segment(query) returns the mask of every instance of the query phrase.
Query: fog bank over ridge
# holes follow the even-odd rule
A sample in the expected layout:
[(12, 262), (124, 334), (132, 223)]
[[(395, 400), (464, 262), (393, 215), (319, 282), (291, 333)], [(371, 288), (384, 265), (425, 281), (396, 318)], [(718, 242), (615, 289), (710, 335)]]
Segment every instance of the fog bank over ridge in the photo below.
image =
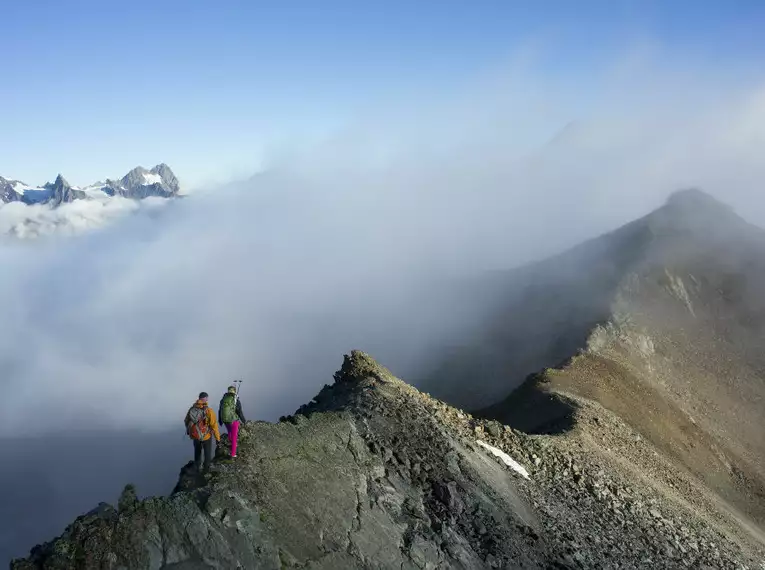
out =
[(765, 224), (765, 206), (759, 192), (765, 177), (761, 153), (765, 139), (765, 83), (697, 78), (663, 69), (604, 75), (602, 85), (562, 85), (519, 68), (476, 83), (444, 103), (377, 112), (358, 119), (357, 126), (316, 147), (272, 155), (269, 169), (247, 181), (196, 193), (179, 203), (140, 211), (98, 230), (68, 240), (52, 239), (25, 245), (3, 243), (0, 261), (6, 269), (0, 277), (0, 319), (10, 332), (0, 347), (0, 365), (8, 406), (0, 421), (5, 432), (26, 418), (26, 402), (35, 401), (39, 420), (27, 429), (44, 433), (64, 418), (86, 418), (85, 430), (101, 425), (148, 430), (174, 428), (196, 392), (222, 390), (233, 377), (245, 377), (244, 398), (252, 416), (273, 420), (311, 398), (337, 366), (339, 356), (354, 346), (366, 349), (403, 378), (416, 372), (420, 354), (467, 319), (474, 307), (451, 303), (448, 284), (462, 278), (540, 258), (624, 223), (660, 205), (677, 188), (699, 185), (755, 223)]

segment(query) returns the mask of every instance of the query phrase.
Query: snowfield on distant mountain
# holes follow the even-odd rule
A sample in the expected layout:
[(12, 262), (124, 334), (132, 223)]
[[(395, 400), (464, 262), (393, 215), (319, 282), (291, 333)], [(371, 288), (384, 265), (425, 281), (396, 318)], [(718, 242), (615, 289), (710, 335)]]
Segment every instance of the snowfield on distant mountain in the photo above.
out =
[(180, 185), (172, 171), (166, 164), (160, 164), (149, 170), (138, 166), (119, 180), (110, 179), (83, 187), (72, 186), (60, 174), (55, 181), (36, 188), (20, 181), (0, 177), (0, 234), (17, 238), (28, 239), (56, 233), (73, 234), (100, 227), (129, 213), (146, 208), (153, 208), (163, 204), (168, 200), (181, 195)]

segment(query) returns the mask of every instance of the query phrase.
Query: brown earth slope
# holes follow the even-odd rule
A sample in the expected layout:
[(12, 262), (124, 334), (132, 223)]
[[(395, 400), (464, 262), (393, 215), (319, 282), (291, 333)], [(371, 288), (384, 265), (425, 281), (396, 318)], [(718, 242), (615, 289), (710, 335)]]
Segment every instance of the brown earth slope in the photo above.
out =
[[(765, 252), (765, 231), (746, 223), (730, 209), (702, 192), (691, 190), (674, 194), (664, 207), (620, 229), (552, 259), (507, 275), (507, 296), (480, 334), (452, 352), (439, 372), (450, 371), (426, 384), (431, 392), (457, 405), (481, 404), (479, 414), (533, 433), (560, 432), (576, 426), (576, 414), (569, 397), (595, 402), (616, 414), (680, 469), (702, 482), (710, 500), (736, 515), (757, 534), (765, 527)], [(502, 387), (509, 394), (523, 377), (528, 379), (505, 399), (494, 397)]]

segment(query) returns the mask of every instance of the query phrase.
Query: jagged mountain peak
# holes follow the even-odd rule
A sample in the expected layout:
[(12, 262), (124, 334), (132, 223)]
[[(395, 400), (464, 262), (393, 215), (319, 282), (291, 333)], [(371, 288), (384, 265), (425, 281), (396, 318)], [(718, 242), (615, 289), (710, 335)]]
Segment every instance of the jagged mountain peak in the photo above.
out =
[(126, 175), (126, 177), (129, 176), (141, 175), (145, 173), (150, 172), (144, 167), (139, 165), (130, 170)]
[(384, 375), (390, 375), (390, 372), (379, 365), (370, 355), (358, 350), (352, 350), (350, 355), (345, 355), (341, 368), (335, 373), (334, 378), (336, 383), (352, 383), (370, 377), (379, 378)]
[(372, 388), (384, 385), (395, 392), (398, 398), (408, 394), (418, 393), (416, 389), (395, 377), (388, 369), (381, 365), (370, 355), (360, 350), (352, 350), (350, 354), (345, 355), (341, 368), (333, 375), (334, 383), (325, 385), (312, 401), (302, 406), (296, 411), (296, 415), (304, 415), (319, 411), (336, 411), (340, 410), (356, 412), (373, 402), (383, 393)]
[(121, 179), (119, 188), (114, 190), (117, 194), (132, 198), (142, 198), (151, 195), (157, 195), (163, 197), (171, 197), (177, 195), (180, 189), (177, 179), (170, 168), (166, 164), (162, 163), (149, 170), (141, 166), (136, 167), (129, 172), (126, 176)]
[(55, 182), (45, 184), (45, 188), (55, 189), (59, 189), (72, 188), (68, 181), (64, 178), (62, 174), (59, 173), (54, 181)]
[(161, 163), (154, 166), (150, 171), (151, 172), (157, 174), (164, 175), (168, 175), (172, 176), (173, 172), (168, 165), (164, 163)]
[(141, 166), (136, 166), (125, 175), (121, 180), (122, 184), (126, 186), (131, 187), (138, 185), (145, 185), (148, 181), (146, 175), (151, 173), (145, 168)]
[(164, 163), (160, 163), (151, 169), (150, 173), (159, 175), (166, 185), (172, 189), (177, 194), (180, 190), (180, 185), (178, 180), (170, 167)]

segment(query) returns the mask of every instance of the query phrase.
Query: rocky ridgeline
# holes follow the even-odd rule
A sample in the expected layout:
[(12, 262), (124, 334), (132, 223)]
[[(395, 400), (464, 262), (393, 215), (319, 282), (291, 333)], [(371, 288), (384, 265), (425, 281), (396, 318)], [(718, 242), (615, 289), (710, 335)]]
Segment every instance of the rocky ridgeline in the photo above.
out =
[[(237, 463), (226, 460), (225, 444), (208, 478), (197, 476), (186, 466), (171, 497), (138, 500), (132, 487), (126, 487), (117, 509), (105, 504), (74, 522), (59, 539), (35, 548), (28, 559), (13, 562), (12, 569), (121, 568), (389, 568), (393, 569), (482, 568), (759, 568), (764, 556), (755, 541), (728, 516), (717, 512), (691, 477), (673, 469), (633, 431), (603, 409), (583, 401), (576, 401), (577, 426), (565, 435), (528, 436), (500, 424), (480, 420), (429, 397), (397, 379), (362, 352), (353, 352), (344, 362), (332, 386), (325, 386), (313, 401), (276, 424), (249, 421), (243, 430)], [(529, 480), (511, 469), (477, 441), (505, 452), (529, 471)]]
[[(700, 484), (664, 459), (637, 433), (603, 408), (590, 402), (571, 397), (569, 404), (576, 410), (575, 429), (565, 435), (549, 436), (529, 436), (493, 421), (481, 420), (434, 399), (384, 372), (375, 376), (366, 369), (371, 366), (364, 358), (348, 359), (335, 380), (347, 386), (345, 390), (327, 386), (312, 403), (298, 411), (304, 413), (335, 408), (353, 410), (368, 424), (387, 416), (388, 420), (377, 426), (367, 438), (381, 451), (387, 466), (405, 475), (412, 463), (399, 449), (417, 449), (423, 418), (430, 418), (436, 431), (441, 430), (472, 453), (484, 453), (476, 441), (483, 441), (504, 451), (524, 465), (531, 473), (530, 483), (514, 475), (513, 483), (546, 530), (543, 534), (568, 565), (634, 567), (648, 566), (671, 567), (758, 567), (763, 555), (755, 548), (747, 554), (743, 554), (741, 544), (752, 543), (752, 538), (741, 531), (736, 523), (718, 512)], [(385, 430), (384, 425), (397, 425), (393, 440), (386, 445), (376, 441)], [(394, 405), (380, 397), (388, 391), (377, 384), (369, 384), (369, 376), (396, 388), (390, 390)], [(415, 477), (420, 466), (417, 460), (408, 476)], [(425, 438), (427, 449), (431, 446), (430, 438)]]

